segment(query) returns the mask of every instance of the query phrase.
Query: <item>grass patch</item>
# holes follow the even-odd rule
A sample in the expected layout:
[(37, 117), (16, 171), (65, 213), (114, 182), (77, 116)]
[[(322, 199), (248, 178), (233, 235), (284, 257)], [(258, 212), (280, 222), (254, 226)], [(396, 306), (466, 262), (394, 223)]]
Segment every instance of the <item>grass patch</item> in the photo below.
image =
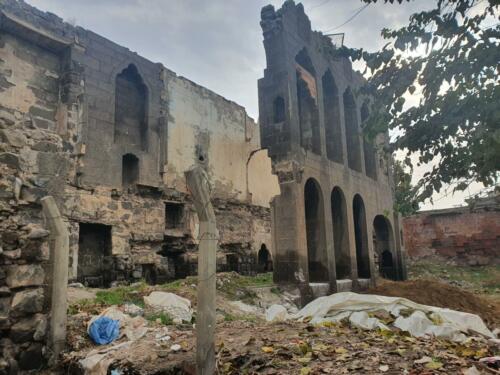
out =
[(220, 274), (219, 273), (217, 281), (217, 289), (231, 299), (237, 299), (249, 303), (253, 303), (257, 295), (251, 288), (258, 287), (273, 286), (272, 273), (259, 274), (255, 276), (243, 276), (233, 272), (230, 273)]
[(95, 306), (95, 301), (91, 299), (83, 299), (69, 305), (67, 311), (68, 315), (74, 315), (82, 311), (87, 311), (90, 309)]
[(95, 303), (108, 306), (115, 305), (121, 305), (127, 303), (132, 303), (144, 308), (143, 295), (147, 291), (148, 287), (144, 281), (140, 283), (129, 286), (122, 286), (105, 290), (98, 291), (96, 294)]
[(154, 313), (146, 316), (147, 321), (156, 322), (159, 320), (161, 324), (166, 325), (173, 325), (173, 320), (168, 313), (162, 312), (158, 312), (160, 313)]
[(410, 279), (423, 278), (431, 278), (457, 282), (457, 284), (465, 283), (464, 287), (467, 288), (467, 284), (474, 290), (478, 290), (487, 294), (500, 294), (500, 265), (474, 266), (456, 266), (442, 262), (426, 260), (409, 263), (408, 268)]

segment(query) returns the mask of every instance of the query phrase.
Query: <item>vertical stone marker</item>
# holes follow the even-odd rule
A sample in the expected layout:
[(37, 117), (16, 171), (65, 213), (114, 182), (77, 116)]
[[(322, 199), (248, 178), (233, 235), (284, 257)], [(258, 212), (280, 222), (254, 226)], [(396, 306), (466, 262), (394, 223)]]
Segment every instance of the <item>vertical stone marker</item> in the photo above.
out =
[(56, 361), (60, 352), (64, 349), (66, 341), (67, 307), (67, 293), (69, 258), (69, 237), (67, 228), (63, 221), (54, 199), (52, 196), (47, 196), (41, 199), (41, 203), (48, 228), (50, 232), (49, 238), (50, 242), (50, 268), (48, 286), (51, 300), (50, 309), (49, 346), (52, 350), (52, 354), (51, 361)]
[(198, 299), (196, 325), (197, 345), (196, 358), (198, 375), (211, 375), (215, 373), (215, 342), (214, 338), (216, 319), (216, 253), (218, 237), (214, 210), (210, 201), (210, 191), (207, 173), (200, 167), (196, 166), (185, 172), (188, 188), (192, 195), (193, 200), (199, 219), (198, 279)]

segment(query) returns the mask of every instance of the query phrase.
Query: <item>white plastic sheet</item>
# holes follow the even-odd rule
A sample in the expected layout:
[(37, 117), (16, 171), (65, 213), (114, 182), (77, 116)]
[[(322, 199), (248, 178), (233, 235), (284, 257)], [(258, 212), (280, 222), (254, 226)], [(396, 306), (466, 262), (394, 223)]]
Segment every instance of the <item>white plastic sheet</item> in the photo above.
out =
[[(474, 335), (478, 334), (490, 338), (494, 338), (493, 334), (486, 326), (480, 317), (473, 314), (437, 307), (418, 304), (404, 298), (362, 294), (350, 292), (342, 292), (318, 298), (308, 304), (291, 318), (301, 320), (310, 317), (313, 324), (328, 321), (334, 321), (349, 317), (351, 323), (365, 329), (383, 328), (383, 323), (374, 317), (370, 317), (367, 313), (384, 310), (392, 314), (396, 319), (393, 325), (415, 336), (420, 337), (428, 335), (460, 342), (466, 339), (465, 334)], [(400, 316), (403, 310), (414, 311), (407, 317)]]

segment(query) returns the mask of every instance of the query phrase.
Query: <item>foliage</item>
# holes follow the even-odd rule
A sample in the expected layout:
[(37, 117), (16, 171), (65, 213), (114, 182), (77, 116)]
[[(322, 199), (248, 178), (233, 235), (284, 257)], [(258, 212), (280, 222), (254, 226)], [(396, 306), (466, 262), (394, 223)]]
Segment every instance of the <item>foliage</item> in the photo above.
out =
[(396, 159), (394, 165), (394, 172), (395, 198), (394, 209), (402, 215), (407, 216), (414, 214), (418, 211), (419, 207), (417, 196), (417, 188), (411, 184), (412, 175), (405, 171), (404, 164)]
[(148, 288), (146, 283), (142, 282), (129, 286), (122, 286), (105, 290), (99, 290), (96, 294), (95, 302), (99, 304), (106, 305), (121, 305), (128, 302), (133, 303), (141, 307), (144, 307), (143, 296), (144, 293)]
[[(379, 52), (371, 53), (366, 51), (343, 48), (338, 53), (350, 56), (354, 60), (362, 59), (366, 64), (368, 83), (361, 91), (372, 96), (370, 115), (365, 128), (368, 136), (372, 137), (379, 132), (393, 130), (396, 135), (392, 147), (406, 153), (405, 164), (412, 165), (410, 156), (418, 156), (418, 165), (427, 165), (430, 169), (418, 183), (418, 198), (422, 200), (431, 196), (434, 191), (439, 192), (444, 184), (455, 184), (454, 190), (464, 190), (473, 181), (478, 181), (490, 187), (499, 178), (500, 162), (500, 93), (499, 77), (500, 45), (499, 0), (437, 0), (434, 9), (412, 14), (408, 25), (397, 30), (382, 29), (382, 36), (389, 41)], [(420, 100), (415, 106), (407, 105), (406, 100), (413, 95)], [(392, 3), (402, 3), (406, 0), (383, 0)], [(377, 0), (361, 0), (366, 3), (375, 3)]]
[(160, 323), (164, 325), (173, 325), (173, 320), (168, 313), (162, 312), (158, 312), (160, 313), (154, 313), (146, 316), (147, 321), (156, 322), (158, 319)]

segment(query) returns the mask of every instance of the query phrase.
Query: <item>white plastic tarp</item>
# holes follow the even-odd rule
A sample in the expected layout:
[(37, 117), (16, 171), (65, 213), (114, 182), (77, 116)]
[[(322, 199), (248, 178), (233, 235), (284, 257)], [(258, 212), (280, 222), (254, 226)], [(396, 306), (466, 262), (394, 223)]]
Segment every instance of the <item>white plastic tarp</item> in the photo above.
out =
[[(366, 329), (372, 329), (376, 327), (383, 328), (381, 322), (376, 323), (377, 318), (362, 314), (355, 314), (362, 311), (366, 313), (384, 310), (392, 314), (396, 319), (393, 325), (417, 337), (428, 335), (460, 342), (466, 338), (464, 334), (479, 334), (489, 338), (495, 337), (478, 315), (437, 307), (418, 304), (404, 298), (362, 294), (350, 292), (342, 292), (318, 298), (308, 304), (291, 318), (301, 320), (311, 317), (311, 323), (315, 324), (327, 321), (334, 321), (349, 317), (351, 323)], [(407, 317), (400, 316), (402, 310), (414, 311)]]

